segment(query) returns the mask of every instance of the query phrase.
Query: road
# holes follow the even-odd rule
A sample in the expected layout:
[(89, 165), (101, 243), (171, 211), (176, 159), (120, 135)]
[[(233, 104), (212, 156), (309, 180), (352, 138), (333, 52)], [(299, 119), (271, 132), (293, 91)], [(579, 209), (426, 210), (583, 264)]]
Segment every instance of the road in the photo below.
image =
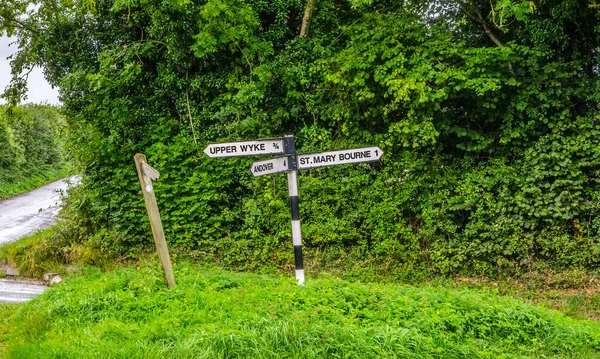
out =
[(0, 279), (0, 302), (5, 303), (20, 303), (25, 302), (42, 293), (49, 288), (40, 282), (34, 281)]
[[(67, 183), (63, 180), (58, 180), (29, 192), (12, 198), (0, 201), (0, 245), (12, 242), (20, 238), (31, 234), (41, 229), (47, 228), (54, 224), (62, 203), (60, 193), (67, 189)], [(77, 177), (72, 181), (77, 182)]]
[[(6, 244), (45, 228), (49, 227), (55, 223), (57, 215), (62, 205), (61, 194), (67, 189), (68, 185), (64, 180), (58, 180), (29, 192), (12, 198), (0, 201), (0, 245)], [(42, 293), (48, 288), (43, 282), (24, 280), (0, 279), (0, 303), (20, 303), (25, 302)], [(78, 183), (80, 179), (76, 177), (69, 180), (74, 183)]]

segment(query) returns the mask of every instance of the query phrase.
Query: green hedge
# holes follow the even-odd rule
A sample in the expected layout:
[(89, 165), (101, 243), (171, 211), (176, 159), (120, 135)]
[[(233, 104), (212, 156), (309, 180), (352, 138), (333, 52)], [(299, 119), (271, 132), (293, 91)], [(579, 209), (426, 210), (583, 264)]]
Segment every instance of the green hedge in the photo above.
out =
[[(208, 159), (201, 151), (209, 143), (296, 134), (300, 151), (329, 150), (378, 145), (386, 152), (379, 165), (358, 165), (307, 171), (300, 175), (301, 214), (307, 253), (319, 250), (360, 255), (384, 267), (430, 273), (497, 274), (503, 272), (516, 273), (541, 268), (583, 267), (592, 270), (598, 267), (600, 128), (597, 59), (598, 15), (584, 3), (562, 0), (495, 5), (485, 1), (466, 2), (462, 10), (452, 1), (435, 10), (430, 2), (353, 1), (320, 1), (308, 38), (299, 38), (303, 0), (131, 1), (101, 0), (83, 6), (69, 3), (54, 17), (32, 14), (48, 31), (30, 36), (31, 44), (21, 55), (45, 65), (49, 79), (60, 87), (71, 134), (70, 148), (83, 176), (83, 189), (69, 201), (75, 238), (124, 252), (152, 243), (133, 162), (135, 152), (143, 152), (162, 175), (155, 188), (167, 235), (172, 248), (216, 259), (235, 267), (288, 266), (292, 263), (286, 185), (283, 175), (254, 179), (248, 170), (252, 159)], [(35, 52), (37, 44), (44, 47), (44, 53)]]
[(48, 182), (65, 176), (66, 172), (62, 156), (63, 144), (61, 133), (64, 121), (57, 107), (45, 105), (27, 105), (14, 107), (0, 106), (0, 198), (6, 198), (32, 189)]

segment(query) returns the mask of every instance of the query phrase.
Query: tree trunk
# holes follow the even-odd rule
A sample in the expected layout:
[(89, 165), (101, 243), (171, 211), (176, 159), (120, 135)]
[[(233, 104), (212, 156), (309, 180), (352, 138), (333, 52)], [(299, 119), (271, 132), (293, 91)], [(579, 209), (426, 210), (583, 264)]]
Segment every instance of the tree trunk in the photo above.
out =
[(300, 33), (300, 37), (306, 37), (308, 34), (313, 14), (313, 11), (316, 4), (316, 0), (308, 0), (305, 10), (302, 22), (302, 25)]

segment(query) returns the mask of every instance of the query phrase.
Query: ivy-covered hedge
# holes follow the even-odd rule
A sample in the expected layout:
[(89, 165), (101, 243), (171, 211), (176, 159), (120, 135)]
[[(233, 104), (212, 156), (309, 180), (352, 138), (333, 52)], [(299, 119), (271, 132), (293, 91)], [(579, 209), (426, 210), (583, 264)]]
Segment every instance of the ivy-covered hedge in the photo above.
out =
[(71, 145), (83, 176), (83, 189), (71, 198), (70, 213), (76, 238), (121, 251), (152, 243), (133, 162), (134, 153), (143, 152), (162, 175), (155, 188), (169, 243), (178, 250), (219, 259), (225, 264), (251, 268), (269, 264), (285, 267), (292, 263), (285, 175), (254, 178), (248, 170), (253, 159), (210, 159), (201, 152), (208, 143), (296, 134), (299, 151), (329, 150), (378, 145), (386, 152), (380, 164), (317, 169), (301, 173), (299, 179), (303, 232), (308, 258), (327, 251), (330, 261), (349, 252), (384, 268), (434, 273), (516, 273), (537, 268), (598, 267), (599, 233), (598, 171), (600, 167), (600, 118), (598, 114), (598, 12), (583, 2), (548, 0), (531, 2), (447, 1), (318, 1), (308, 37), (298, 37), (305, 1), (293, 0), (129, 1), (103, 0), (59, 5), (44, 2), (27, 21), (45, 28), (43, 32), (19, 31), (24, 47), (18, 58), (44, 65), (49, 79), (60, 88), (71, 133)]

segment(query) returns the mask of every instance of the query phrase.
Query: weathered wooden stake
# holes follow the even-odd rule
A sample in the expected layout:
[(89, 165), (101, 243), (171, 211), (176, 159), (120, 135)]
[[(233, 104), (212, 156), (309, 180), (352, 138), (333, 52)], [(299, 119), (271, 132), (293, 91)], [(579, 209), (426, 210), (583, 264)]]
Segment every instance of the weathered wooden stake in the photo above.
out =
[(152, 231), (160, 262), (169, 288), (173, 288), (176, 284), (167, 245), (153, 188), (152, 179), (158, 179), (159, 173), (148, 165), (146, 161), (146, 157), (142, 154), (138, 153), (134, 157), (137, 171), (140, 182), (145, 203), (147, 209)]

